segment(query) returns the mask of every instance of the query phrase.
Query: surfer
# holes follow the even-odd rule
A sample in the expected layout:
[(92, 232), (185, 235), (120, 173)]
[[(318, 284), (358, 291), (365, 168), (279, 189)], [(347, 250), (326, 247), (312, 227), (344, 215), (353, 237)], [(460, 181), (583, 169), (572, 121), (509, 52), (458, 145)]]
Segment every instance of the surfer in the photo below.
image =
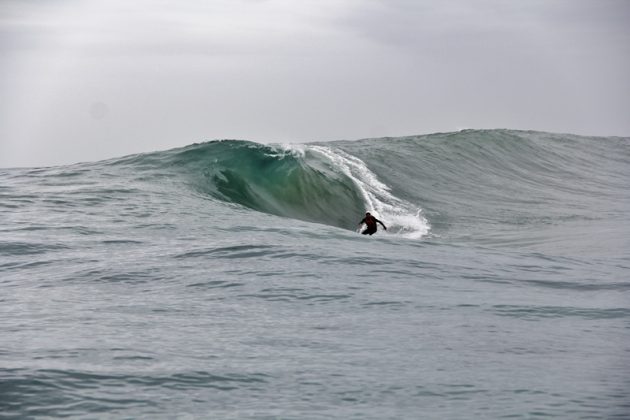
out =
[(377, 232), (377, 223), (380, 223), (385, 230), (387, 230), (387, 228), (381, 221), (377, 219), (368, 212), (366, 212), (366, 214), (365, 218), (360, 221), (362, 222), (359, 222), (359, 226), (365, 223), (366, 227), (366, 229), (361, 233), (364, 235), (368, 234), (371, 235)]

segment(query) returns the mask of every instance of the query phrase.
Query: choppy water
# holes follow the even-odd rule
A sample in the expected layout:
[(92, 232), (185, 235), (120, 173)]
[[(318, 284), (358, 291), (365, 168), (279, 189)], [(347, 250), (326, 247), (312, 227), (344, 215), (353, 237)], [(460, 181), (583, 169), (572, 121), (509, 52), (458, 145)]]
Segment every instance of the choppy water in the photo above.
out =
[[(267, 146), (241, 141), (210, 142), (173, 150), (59, 168), (0, 169), (0, 417), (297, 418), (630, 418), (630, 140), (502, 130), (468, 131), (425, 136), (288, 146)], [(354, 231), (365, 210), (371, 210), (390, 228), (369, 238)]]

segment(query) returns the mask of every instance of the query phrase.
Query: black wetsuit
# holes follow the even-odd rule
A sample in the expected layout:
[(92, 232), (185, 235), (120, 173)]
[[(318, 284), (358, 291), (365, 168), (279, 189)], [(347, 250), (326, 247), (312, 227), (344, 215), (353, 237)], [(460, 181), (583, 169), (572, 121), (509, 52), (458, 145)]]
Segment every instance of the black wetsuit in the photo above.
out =
[(366, 225), (366, 229), (361, 233), (364, 235), (368, 234), (371, 235), (377, 232), (377, 223), (379, 223), (384, 227), (382, 228), (387, 229), (385, 225), (379, 220), (374, 217), (375, 216), (369, 215), (371, 216), (367, 216), (358, 224), (362, 224), (365, 223)]

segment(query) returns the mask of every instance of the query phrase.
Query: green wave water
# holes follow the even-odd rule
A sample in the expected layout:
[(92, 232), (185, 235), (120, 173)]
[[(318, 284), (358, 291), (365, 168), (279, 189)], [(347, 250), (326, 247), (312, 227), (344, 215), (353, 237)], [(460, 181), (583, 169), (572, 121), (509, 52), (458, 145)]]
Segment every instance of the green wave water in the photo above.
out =
[(185, 180), (188, 186), (198, 192), (219, 200), (265, 213), (354, 230), (365, 211), (371, 211), (380, 217), (387, 217), (390, 221), (390, 232), (416, 238), (426, 235), (429, 230), (428, 222), (421, 214), (421, 208), (392, 195), (387, 185), (383, 184), (364, 162), (338, 148), (321, 145), (264, 145), (245, 141), (225, 140), (192, 145), (185, 148), (117, 160), (116, 164), (135, 165), (139, 168), (150, 167), (154, 170), (174, 171), (174, 175)]
[(352, 229), (356, 223), (356, 215), (362, 213), (365, 209), (360, 190), (350, 177), (340, 171), (330, 162), (309, 149), (285, 149), (244, 142), (233, 142), (225, 141), (203, 144), (178, 153), (176, 159), (182, 159), (185, 166), (191, 164), (202, 178), (196, 180), (196, 188), (216, 198), (266, 213), (308, 221), (324, 223), (339, 227)]

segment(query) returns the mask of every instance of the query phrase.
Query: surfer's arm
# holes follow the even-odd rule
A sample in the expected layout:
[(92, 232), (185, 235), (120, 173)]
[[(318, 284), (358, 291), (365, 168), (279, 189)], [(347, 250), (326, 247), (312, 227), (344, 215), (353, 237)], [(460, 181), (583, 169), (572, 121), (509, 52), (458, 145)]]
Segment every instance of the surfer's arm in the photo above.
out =
[(365, 223), (365, 218), (361, 220), (358, 224), (359, 225), (363, 225), (361, 224)]
[(381, 224), (382, 227), (386, 230), (387, 230), (387, 228), (380, 220), (376, 219), (377, 222)]

